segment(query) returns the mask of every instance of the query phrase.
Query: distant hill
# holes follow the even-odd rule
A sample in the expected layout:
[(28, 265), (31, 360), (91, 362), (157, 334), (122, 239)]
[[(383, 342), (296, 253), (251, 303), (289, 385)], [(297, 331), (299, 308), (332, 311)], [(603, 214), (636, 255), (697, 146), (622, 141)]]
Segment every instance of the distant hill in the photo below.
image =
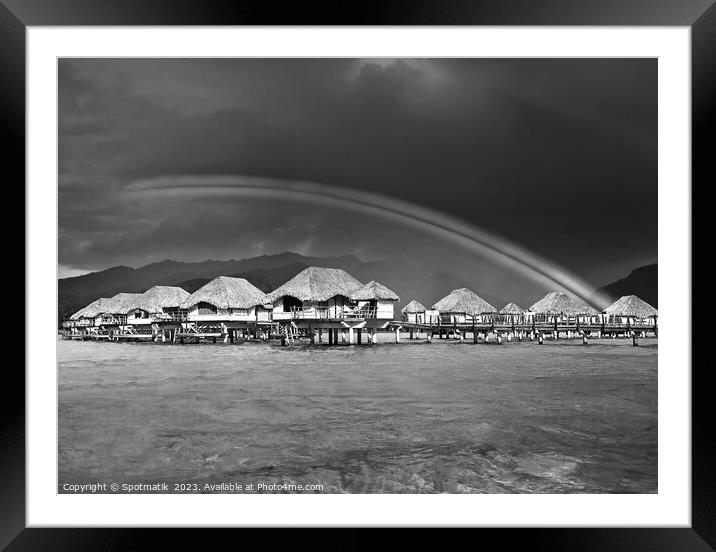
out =
[(609, 284), (597, 290), (611, 297), (615, 300), (620, 297), (626, 295), (636, 295), (653, 306), (658, 308), (658, 264), (652, 264), (632, 270), (630, 274), (624, 278)]

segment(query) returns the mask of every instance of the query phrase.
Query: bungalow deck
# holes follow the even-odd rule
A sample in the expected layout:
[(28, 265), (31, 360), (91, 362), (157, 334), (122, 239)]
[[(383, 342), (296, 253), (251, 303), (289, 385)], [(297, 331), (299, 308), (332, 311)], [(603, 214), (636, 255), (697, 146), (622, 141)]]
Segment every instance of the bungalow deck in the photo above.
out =
[(519, 340), (537, 341), (541, 344), (545, 338), (554, 339), (564, 339), (581, 338), (586, 345), (590, 338), (617, 337), (629, 337), (633, 339), (633, 344), (637, 346), (639, 337), (658, 336), (658, 326), (650, 324), (618, 323), (561, 322), (530, 322), (514, 323), (508, 322), (486, 323), (475, 323), (469, 322), (445, 324), (431, 324), (394, 321), (390, 326), (409, 332), (411, 338), (424, 332), (428, 341), (437, 335), (439, 339), (448, 338), (465, 339), (469, 335), (475, 344), (481, 340), (488, 341), (491, 335), (496, 342)]

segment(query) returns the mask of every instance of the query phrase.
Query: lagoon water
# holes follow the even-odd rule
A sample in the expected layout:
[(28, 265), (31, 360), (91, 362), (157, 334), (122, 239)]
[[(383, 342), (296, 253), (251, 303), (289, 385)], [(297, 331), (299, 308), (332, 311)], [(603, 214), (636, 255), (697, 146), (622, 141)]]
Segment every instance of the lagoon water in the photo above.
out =
[(657, 340), (644, 338), (636, 349), (629, 340), (607, 340), (583, 346), (579, 340), (537, 343), (474, 344), (434, 339), (431, 344), (415, 341), (356, 346), (281, 346), (265, 343), (177, 345), (58, 341), (59, 493), (65, 483), (109, 482), (144, 483), (182, 483), (201, 490), (208, 483), (321, 484), (324, 492), (375, 493), (657, 493)]

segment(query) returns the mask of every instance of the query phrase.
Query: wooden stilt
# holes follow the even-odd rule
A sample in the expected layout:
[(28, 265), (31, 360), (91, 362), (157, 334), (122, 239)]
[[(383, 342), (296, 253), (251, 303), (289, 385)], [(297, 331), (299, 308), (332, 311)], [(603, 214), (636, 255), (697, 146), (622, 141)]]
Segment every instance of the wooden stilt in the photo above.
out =
[(358, 329), (357, 330), (357, 344), (360, 345), (362, 344), (362, 329), (360, 328)]

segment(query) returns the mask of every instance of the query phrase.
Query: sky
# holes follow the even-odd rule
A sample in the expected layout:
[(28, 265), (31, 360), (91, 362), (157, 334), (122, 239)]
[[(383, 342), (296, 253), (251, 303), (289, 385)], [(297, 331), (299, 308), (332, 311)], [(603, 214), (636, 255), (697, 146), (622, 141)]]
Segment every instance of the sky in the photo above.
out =
[[(470, 271), (477, 258), (485, 267), (495, 260), (423, 225), (320, 199), (321, 190), (336, 190), (423, 207), (522, 247), (597, 286), (625, 276), (631, 269), (657, 261), (657, 62), (652, 59), (322, 59), (60, 59), (59, 64), (59, 277), (124, 265), (136, 267), (166, 259), (190, 261), (239, 258), (290, 251), (317, 256), (354, 254), (365, 260), (421, 259), (431, 269)], [(279, 190), (304, 183), (320, 191), (309, 197), (297, 197)]]

